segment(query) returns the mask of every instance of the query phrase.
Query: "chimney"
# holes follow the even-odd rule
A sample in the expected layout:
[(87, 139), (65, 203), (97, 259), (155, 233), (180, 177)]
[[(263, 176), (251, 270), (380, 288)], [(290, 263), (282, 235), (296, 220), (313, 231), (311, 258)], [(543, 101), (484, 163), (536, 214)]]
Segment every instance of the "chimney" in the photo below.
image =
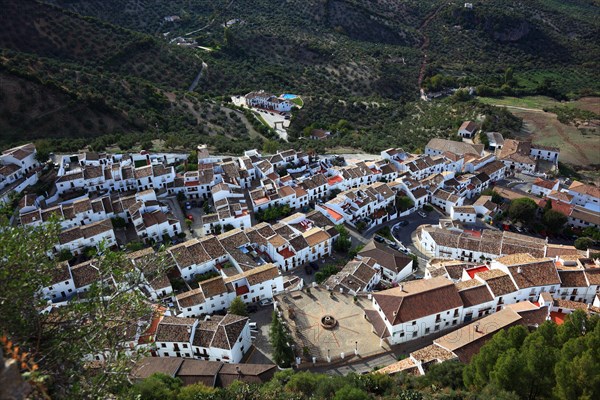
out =
[(236, 371), (238, 374), (239, 375), (243, 374), (241, 373), (241, 369), (237, 364), (236, 367)]
[(403, 292), (404, 292), (404, 288), (403, 284), (400, 284), (399, 287), (400, 291)]
[(517, 268), (517, 273), (520, 274), (522, 273), (522, 268), (520, 267)]
[(475, 332), (482, 333), (479, 328), (480, 324), (478, 323), (476, 324), (475, 325)]

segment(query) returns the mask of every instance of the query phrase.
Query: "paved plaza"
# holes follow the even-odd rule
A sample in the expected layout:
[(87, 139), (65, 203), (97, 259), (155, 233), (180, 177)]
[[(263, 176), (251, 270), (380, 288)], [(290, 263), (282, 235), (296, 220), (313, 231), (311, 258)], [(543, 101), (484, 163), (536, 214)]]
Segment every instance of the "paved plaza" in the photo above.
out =
[(288, 325), (294, 340), (304, 358), (308, 361), (316, 356), (317, 362), (326, 362), (329, 356), (331, 360), (354, 356), (357, 348), (360, 356), (369, 356), (391, 350), (389, 346), (385, 341), (381, 341), (373, 329), (372, 325), (365, 317), (365, 310), (373, 310), (371, 300), (364, 296), (357, 297), (316, 287), (311, 287), (309, 292), (305, 290), (276, 296), (277, 305), (284, 320)]

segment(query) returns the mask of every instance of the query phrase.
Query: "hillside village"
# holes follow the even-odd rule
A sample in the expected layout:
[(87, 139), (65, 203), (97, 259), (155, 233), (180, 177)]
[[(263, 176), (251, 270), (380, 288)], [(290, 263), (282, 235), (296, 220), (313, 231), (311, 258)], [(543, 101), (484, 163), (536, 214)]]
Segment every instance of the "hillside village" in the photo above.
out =
[[(239, 364), (247, 378), (266, 382), (275, 372), (267, 334), (273, 310), (284, 325), (293, 341), (293, 365), (300, 370), (345, 364), (361, 366), (364, 358), (401, 351), (407, 357), (381, 366), (377, 373), (426, 373), (429, 365), (455, 359), (465, 363), (499, 330), (518, 324), (535, 327), (548, 319), (560, 323), (574, 310), (600, 314), (600, 261), (592, 249), (579, 250), (560, 236), (540, 235), (508, 217), (508, 206), (513, 199), (532, 198), (541, 214), (548, 204), (564, 216), (573, 234), (600, 226), (600, 190), (595, 186), (556, 177), (560, 150), (487, 133), (492, 150), (469, 140), (478, 134), (478, 126), (466, 120), (457, 133), (463, 142), (432, 138), (422, 154), (411, 154), (400, 148), (390, 148), (368, 161), (285, 150), (270, 155), (248, 149), (241, 158), (211, 155), (206, 145), (196, 147), (197, 165), (189, 163), (188, 154), (155, 153), (119, 154), (88, 152), (53, 157), (52, 162), (37, 161), (35, 145), (29, 144), (4, 151), (0, 157), (0, 200), (15, 207), (10, 223), (33, 227), (56, 220), (61, 230), (52, 256), (61, 261), (50, 285), (39, 290), (48, 302), (42, 313), (50, 313), (67, 303), (80, 301), (93, 286), (111, 284), (111, 278), (98, 273), (96, 254), (108, 248), (125, 250), (131, 266), (143, 279), (139, 288), (156, 311), (132, 330), (128, 343), (131, 349), (146, 349), (150, 357), (139, 363), (133, 374), (139, 379), (156, 372), (176, 371), (199, 362), (219, 364), (208, 376), (192, 375), (189, 380), (228, 381), (226, 364)], [(248, 306), (249, 317), (229, 313), (229, 307), (239, 299)], [(53, 180), (44, 193), (35, 193), (30, 187), (51, 175)], [(86, 355), (90, 361), (101, 362), (111, 351)], [(255, 93), (252, 101), (267, 101)]]

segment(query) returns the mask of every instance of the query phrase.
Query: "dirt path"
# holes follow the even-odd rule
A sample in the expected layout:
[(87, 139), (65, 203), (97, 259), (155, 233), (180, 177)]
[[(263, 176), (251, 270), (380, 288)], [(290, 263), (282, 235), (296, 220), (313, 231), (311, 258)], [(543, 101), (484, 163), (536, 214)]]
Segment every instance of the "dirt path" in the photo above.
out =
[(424, 76), (427, 64), (427, 59), (428, 57), (427, 52), (430, 42), (430, 38), (422, 32), (428, 25), (438, 14), (446, 4), (442, 4), (422, 22), (417, 31), (423, 35), (423, 42), (421, 43), (420, 50), (423, 51), (423, 58), (420, 69), (419, 73), (418, 82), (418, 87), (421, 88), (422, 83)]

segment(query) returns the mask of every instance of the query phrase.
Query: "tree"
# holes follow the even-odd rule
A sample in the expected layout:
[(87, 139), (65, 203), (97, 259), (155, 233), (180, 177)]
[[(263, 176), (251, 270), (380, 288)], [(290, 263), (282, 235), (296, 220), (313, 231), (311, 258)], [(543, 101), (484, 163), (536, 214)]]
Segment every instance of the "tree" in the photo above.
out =
[(503, 199), (501, 195), (496, 191), (492, 189), (487, 189), (483, 191), (482, 194), (483, 195), (491, 196), (491, 201), (496, 204), (501, 204), (503, 201)]
[[(141, 355), (129, 348), (128, 343), (132, 340), (130, 326), (149, 320), (153, 310), (140, 290), (146, 283), (140, 272), (150, 281), (165, 271), (164, 253), (158, 252), (138, 265), (139, 269), (132, 269), (130, 260), (121, 252), (113, 252), (100, 243), (96, 258), (91, 261), (97, 277), (86, 293), (85, 301), (71, 301), (49, 313), (39, 313), (47, 305), (46, 300), (40, 296), (40, 289), (50, 285), (50, 280), (58, 267), (58, 261), (48, 257), (58, 239), (59, 226), (55, 221), (38, 227), (19, 226), (11, 227), (5, 221), (0, 223), (0, 313), (0, 331), (35, 359), (39, 360), (39, 374), (46, 375), (53, 383), (53, 398), (79, 398), (98, 397), (98, 393), (104, 393), (99, 397), (113, 397), (107, 394), (126, 383), (132, 363)], [(84, 367), (85, 357), (103, 353), (104, 360), (97, 370), (92, 371)]]
[(228, 311), (230, 314), (234, 314), (236, 315), (245, 317), (248, 316), (248, 312), (246, 303), (238, 296), (233, 299), (233, 300), (230, 305)]
[(267, 154), (275, 154), (279, 147), (279, 143), (277, 141), (273, 140), (266, 140), (263, 144), (263, 152)]
[(191, 400), (208, 399), (214, 396), (218, 393), (217, 389), (207, 386), (201, 383), (198, 383), (186, 386), (185, 386), (180, 389), (177, 396), (177, 400)]
[(111, 220), (112, 224), (115, 229), (122, 229), (126, 227), (126, 220), (121, 217), (113, 217), (115, 218), (111, 218)]
[(396, 200), (396, 207), (399, 211), (403, 212), (413, 207), (414, 203), (409, 197), (405, 196), (397, 196), (395, 200)]
[(182, 380), (160, 373), (155, 373), (142, 381), (134, 385), (131, 391), (134, 396), (138, 395), (141, 399), (148, 400), (175, 400), (179, 397), (177, 395), (182, 384)]
[(272, 321), (270, 329), (270, 342), (273, 348), (273, 359), (276, 364), (281, 367), (286, 368), (290, 367), (294, 359), (294, 354), (291, 346), (292, 342), (284, 326), (279, 319), (277, 313), (273, 310), (272, 317)]
[(336, 391), (335, 395), (333, 399), (336, 400), (369, 400), (369, 395), (362, 390), (358, 388), (350, 386), (351, 385), (347, 385)]
[(592, 239), (588, 237), (579, 237), (574, 241), (574, 245), (577, 249), (582, 250), (586, 250), (590, 247), (594, 245), (595, 241)]
[(50, 150), (50, 142), (46, 139), (40, 139), (42, 140), (38, 140), (33, 144), (35, 144), (36, 152), (35, 159), (40, 163), (45, 163), (49, 160)]
[(333, 247), (337, 251), (342, 252), (346, 252), (350, 249), (351, 245), (351, 241), (348, 230), (342, 225), (337, 225), (336, 228), (339, 234), (339, 236), (334, 243)]
[(511, 218), (524, 223), (531, 223), (535, 218), (537, 209), (538, 209), (537, 205), (532, 199), (526, 198), (519, 198), (512, 201), (509, 208), (509, 215)]
[(555, 233), (560, 232), (564, 227), (568, 220), (566, 216), (559, 212), (551, 209), (547, 209), (543, 215), (543, 222), (549, 232)]

